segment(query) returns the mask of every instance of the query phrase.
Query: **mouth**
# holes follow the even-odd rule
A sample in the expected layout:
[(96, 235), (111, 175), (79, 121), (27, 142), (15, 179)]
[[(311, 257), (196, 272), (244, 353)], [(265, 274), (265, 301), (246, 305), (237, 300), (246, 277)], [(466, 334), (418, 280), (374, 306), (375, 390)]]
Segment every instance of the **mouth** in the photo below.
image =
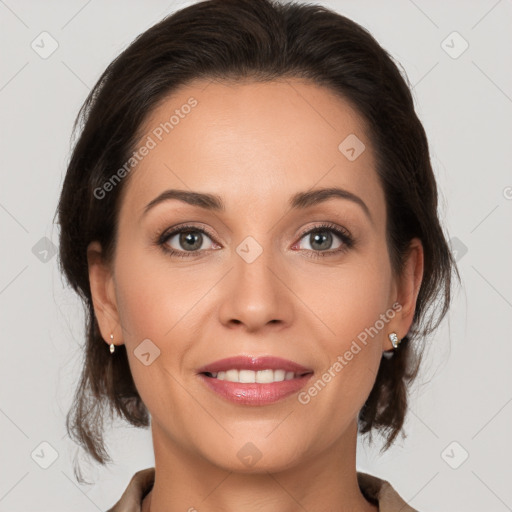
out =
[(301, 390), (314, 374), (313, 370), (291, 361), (280, 358), (267, 356), (261, 357), (238, 356), (217, 361), (199, 369), (198, 376), (208, 389), (229, 402), (241, 405), (261, 406), (275, 403)]
[[(235, 371), (238, 372), (238, 377), (252, 379), (253, 375), (260, 373), (259, 378), (270, 378), (269, 370), (277, 373), (271, 377), (277, 377), (278, 380), (286, 380), (286, 377), (290, 378), (290, 374), (300, 375), (314, 371), (293, 361), (273, 356), (256, 356), (240, 355), (222, 359), (206, 365), (197, 370), (198, 373), (206, 373), (222, 380), (225, 374), (230, 372), (229, 377), (235, 378)], [(241, 382), (258, 382), (249, 380)]]
[(207, 377), (223, 381), (239, 383), (253, 383), (266, 384), (291, 380), (303, 377), (304, 376), (313, 373), (309, 371), (298, 373), (291, 371), (287, 371), (284, 369), (266, 369), (257, 371), (242, 369), (230, 369), (226, 371), (212, 372), (202, 372), (201, 374)]

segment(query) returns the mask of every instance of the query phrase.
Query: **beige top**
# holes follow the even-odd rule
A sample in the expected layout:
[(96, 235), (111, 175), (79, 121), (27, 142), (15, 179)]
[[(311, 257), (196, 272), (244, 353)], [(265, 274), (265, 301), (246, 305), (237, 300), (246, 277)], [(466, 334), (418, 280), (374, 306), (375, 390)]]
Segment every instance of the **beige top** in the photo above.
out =
[[(418, 512), (417, 510), (409, 506), (392, 487), (389, 482), (372, 475), (361, 472), (357, 472), (358, 483), (362, 493), (369, 502), (379, 506), (379, 512)], [(126, 489), (117, 503), (106, 512), (141, 512), (142, 499), (151, 491), (154, 482), (155, 468), (152, 467), (136, 472), (133, 476)]]

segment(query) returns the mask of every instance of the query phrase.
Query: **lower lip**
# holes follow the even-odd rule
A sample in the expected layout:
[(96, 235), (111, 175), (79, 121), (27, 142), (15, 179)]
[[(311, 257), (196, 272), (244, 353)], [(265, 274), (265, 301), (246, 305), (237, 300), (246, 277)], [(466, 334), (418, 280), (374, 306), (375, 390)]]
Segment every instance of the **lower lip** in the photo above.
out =
[(228, 400), (238, 404), (259, 406), (274, 403), (291, 395), (298, 392), (309, 381), (313, 374), (312, 373), (288, 380), (270, 383), (244, 383), (232, 382), (209, 377), (203, 374), (198, 375), (209, 388)]

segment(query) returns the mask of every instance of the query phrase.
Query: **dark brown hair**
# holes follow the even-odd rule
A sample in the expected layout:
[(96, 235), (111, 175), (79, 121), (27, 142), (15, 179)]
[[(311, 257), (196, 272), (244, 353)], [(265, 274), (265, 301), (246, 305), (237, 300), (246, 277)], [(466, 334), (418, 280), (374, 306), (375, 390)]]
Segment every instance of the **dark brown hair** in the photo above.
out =
[(170, 93), (194, 79), (269, 81), (284, 78), (300, 78), (328, 88), (350, 103), (364, 120), (377, 161), (377, 172), (385, 194), (387, 213), (387, 241), (394, 273), (399, 276), (412, 237), (420, 237), (424, 248), (424, 275), (417, 301), (412, 328), (389, 360), (383, 356), (374, 386), (358, 417), (360, 433), (379, 431), (388, 438), (383, 449), (388, 449), (402, 428), (407, 408), (407, 386), (417, 375), (422, 357), (425, 337), (438, 326), (449, 307), (452, 273), (459, 275), (438, 218), (436, 184), (430, 161), (427, 139), (422, 125), (415, 112), (410, 88), (391, 57), (364, 28), (347, 18), (321, 6), (301, 3), (280, 4), (271, 0), (208, 0), (187, 7), (167, 17), (136, 38), (106, 69), (88, 96), (75, 121), (74, 134), (80, 124), (81, 131), (70, 158), (57, 211), (60, 228), (60, 265), (71, 286), (81, 296), (86, 308), (86, 338), (83, 370), (66, 423), (69, 435), (102, 465), (110, 459), (103, 443), (104, 411), (116, 412), (134, 426), (149, 426), (149, 414), (138, 393), (131, 375), (124, 344), (112, 356), (99, 331), (90, 291), (86, 250), (90, 241), (99, 240), (109, 262), (115, 249), (117, 216), (127, 178), (113, 188), (106, 199), (99, 200), (93, 191), (103, 186), (133, 153), (143, 122), (151, 110)]

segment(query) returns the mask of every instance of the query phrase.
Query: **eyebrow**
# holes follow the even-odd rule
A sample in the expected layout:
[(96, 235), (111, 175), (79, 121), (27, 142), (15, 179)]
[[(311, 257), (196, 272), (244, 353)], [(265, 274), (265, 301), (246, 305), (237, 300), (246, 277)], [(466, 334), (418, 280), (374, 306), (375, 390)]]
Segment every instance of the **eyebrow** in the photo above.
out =
[[(339, 198), (348, 200), (360, 206), (368, 218), (373, 224), (373, 219), (365, 202), (358, 196), (344, 189), (335, 187), (331, 187), (296, 193), (289, 199), (289, 206), (292, 210), (305, 209), (324, 202), (333, 198)], [(147, 204), (143, 212), (143, 216), (156, 205), (169, 200), (178, 200), (182, 202), (208, 210), (220, 212), (225, 210), (225, 205), (221, 197), (213, 194), (174, 189), (170, 189), (165, 191)]]

